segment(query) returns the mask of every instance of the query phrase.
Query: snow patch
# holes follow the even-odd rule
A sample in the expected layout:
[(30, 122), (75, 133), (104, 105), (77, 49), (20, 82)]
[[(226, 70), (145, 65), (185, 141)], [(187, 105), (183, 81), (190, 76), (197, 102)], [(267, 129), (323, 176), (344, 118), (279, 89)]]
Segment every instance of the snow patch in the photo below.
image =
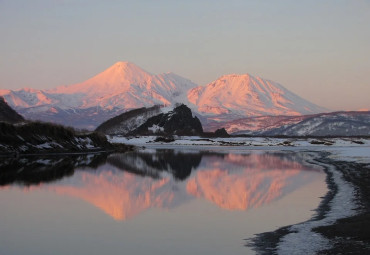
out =
[(164, 128), (154, 124), (152, 127), (148, 127), (148, 131), (150, 131), (155, 134), (161, 132), (165, 131), (164, 130)]

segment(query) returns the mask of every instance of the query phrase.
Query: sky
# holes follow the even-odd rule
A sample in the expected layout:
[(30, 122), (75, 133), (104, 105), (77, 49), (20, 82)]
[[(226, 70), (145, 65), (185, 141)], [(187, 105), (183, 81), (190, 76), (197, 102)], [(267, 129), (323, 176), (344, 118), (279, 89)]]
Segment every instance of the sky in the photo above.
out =
[(154, 74), (172, 72), (192, 80), (200, 85), (205, 85), (223, 75), (234, 73), (241, 74), (246, 73), (278, 82), (293, 92), (310, 101), (331, 110), (347, 110), (370, 109), (370, 81), (368, 77), (370, 70), (370, 0), (300, 0), (263, 1), (237, 0), (183, 0), (138, 0), (134, 1), (116, 0), (0, 0), (0, 89), (17, 89), (25, 87), (44, 89), (81, 82), (101, 72), (118, 61), (129, 61)]

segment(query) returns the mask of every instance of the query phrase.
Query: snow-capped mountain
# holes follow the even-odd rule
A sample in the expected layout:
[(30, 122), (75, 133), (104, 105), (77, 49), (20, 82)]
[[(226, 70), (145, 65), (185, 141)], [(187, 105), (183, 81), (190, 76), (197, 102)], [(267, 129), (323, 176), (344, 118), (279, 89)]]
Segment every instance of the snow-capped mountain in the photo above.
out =
[(225, 75), (205, 86), (200, 86), (189, 91), (187, 96), (189, 101), (195, 106), (199, 113), (207, 115), (215, 115), (217, 116), (225, 114), (232, 116), (245, 116), (287, 115), (291, 116), (316, 113), (325, 111), (325, 109), (309, 102), (288, 90), (281, 85), (275, 82), (252, 76), (248, 74), (238, 75), (232, 74), (230, 75)]
[(0, 90), (0, 96), (4, 97), (7, 103), (27, 118), (54, 122), (81, 128), (88, 128), (93, 129), (104, 121), (128, 110), (156, 105), (174, 105), (179, 102), (188, 105), (204, 124), (208, 120), (223, 120), (238, 119), (249, 116), (278, 115), (298, 115), (323, 112), (324, 109), (309, 102), (292, 93), (277, 83), (248, 75), (226, 75), (205, 86), (199, 86), (191, 81), (172, 73), (154, 75), (129, 62), (118, 62), (101, 73), (81, 83), (66, 86), (62, 86), (48, 90), (39, 90), (26, 88), (14, 91), (10, 90)]
[(79, 107), (84, 108), (99, 106), (105, 108), (110, 108), (117, 107), (127, 109), (132, 109), (142, 107), (146, 107), (156, 105), (167, 105), (171, 104), (177, 100), (182, 100), (179, 96), (185, 94), (188, 90), (197, 86), (196, 84), (173, 73), (154, 75), (129, 62), (118, 62), (105, 71), (86, 81), (81, 83), (68, 86), (62, 86), (49, 91), (51, 94), (82, 95)]
[(94, 128), (102, 122), (127, 110), (143, 107), (149, 107), (155, 105), (171, 105), (186, 100), (186, 92), (198, 85), (191, 81), (173, 73), (169, 73), (154, 75), (129, 62), (118, 62), (101, 73), (84, 82), (67, 86), (62, 86), (49, 90), (39, 90), (26, 88), (15, 91), (9, 90), (1, 90), (0, 93), (5, 99), (9, 105), (16, 109), (27, 118), (66, 124), (81, 128)]

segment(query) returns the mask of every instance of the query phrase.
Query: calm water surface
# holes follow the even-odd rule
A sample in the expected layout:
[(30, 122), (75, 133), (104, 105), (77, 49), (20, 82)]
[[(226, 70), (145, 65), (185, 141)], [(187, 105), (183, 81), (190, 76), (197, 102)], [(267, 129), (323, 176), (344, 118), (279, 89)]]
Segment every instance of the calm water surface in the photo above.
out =
[(254, 254), (251, 249), (244, 246), (247, 239), (258, 233), (270, 231), (282, 226), (295, 223), (309, 219), (320, 202), (319, 197), (326, 193), (325, 174), (318, 168), (305, 162), (312, 157), (308, 153), (254, 151), (236, 152), (218, 151), (145, 150), (137, 152), (104, 156), (83, 156), (64, 158), (57, 157), (45, 158), (1, 159), (0, 170), (0, 254), (162, 254)]

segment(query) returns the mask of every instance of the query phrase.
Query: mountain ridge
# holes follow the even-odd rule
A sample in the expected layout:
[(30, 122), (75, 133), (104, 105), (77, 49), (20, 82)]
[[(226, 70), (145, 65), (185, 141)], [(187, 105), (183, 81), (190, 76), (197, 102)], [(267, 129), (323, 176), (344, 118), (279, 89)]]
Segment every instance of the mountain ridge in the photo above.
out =
[[(68, 113), (69, 124), (76, 127), (93, 129), (102, 122), (112, 117), (128, 110), (156, 105), (174, 105), (179, 102), (188, 105), (197, 116), (203, 116), (214, 121), (221, 117), (227, 119), (237, 119), (249, 116), (276, 115), (298, 115), (323, 112), (324, 108), (317, 106), (298, 96), (277, 83), (247, 74), (239, 75), (235, 74), (223, 75), (218, 79), (204, 86), (199, 86), (190, 80), (170, 72), (156, 75), (150, 73), (130, 62), (117, 62), (102, 72), (83, 82), (47, 90), (26, 89), (14, 90), (2, 90), (0, 93), (11, 106), (23, 114), (26, 118), (47, 121), (52, 120), (57, 123), (62, 123)], [(89, 112), (89, 117), (81, 116), (81, 112)]]

